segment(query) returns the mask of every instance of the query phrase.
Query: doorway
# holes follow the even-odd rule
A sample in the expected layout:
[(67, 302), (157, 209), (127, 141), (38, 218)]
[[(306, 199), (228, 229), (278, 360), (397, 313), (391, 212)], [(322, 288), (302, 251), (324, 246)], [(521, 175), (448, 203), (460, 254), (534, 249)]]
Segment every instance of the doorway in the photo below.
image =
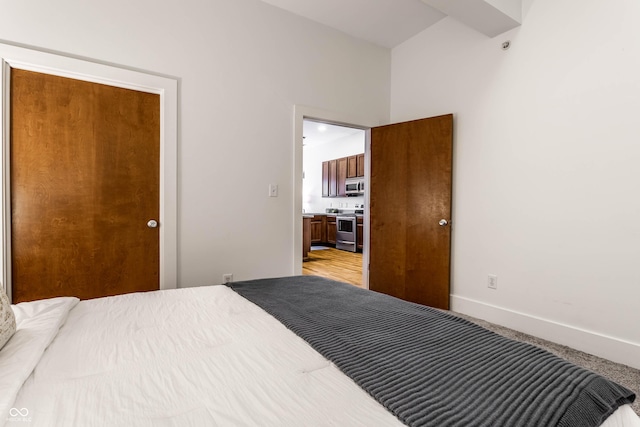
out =
[[(322, 110), (296, 106), (294, 113), (294, 219), (293, 224), (294, 274), (302, 274), (303, 219), (301, 213), (303, 203), (302, 190), (303, 170), (302, 166), (303, 120), (307, 118), (366, 130), (365, 150), (366, 182), (370, 191), (365, 191), (365, 221), (369, 226), (363, 229), (363, 287), (424, 304), (447, 309), (450, 294), (452, 179), (453, 114), (382, 126), (377, 124), (355, 125), (366, 121)], [(377, 173), (372, 168), (372, 147), (375, 141), (378, 151)], [(375, 225), (373, 219), (374, 203), (370, 194), (381, 190), (375, 201), (377, 209)], [(378, 285), (385, 282), (393, 284), (391, 288)], [(387, 174), (391, 178), (397, 176), (397, 180), (384, 178)], [(375, 245), (376, 259), (371, 255)], [(398, 188), (407, 190), (398, 195)], [(423, 173), (432, 170), (437, 174)], [(377, 176), (374, 187), (374, 172)], [(396, 280), (399, 274), (402, 280)]]
[(303, 250), (303, 274), (312, 274), (352, 284), (359, 287), (364, 287), (363, 270), (365, 196), (365, 130), (315, 119), (304, 118), (303, 123), (303, 166), (302, 189), (303, 239), (307, 246)]

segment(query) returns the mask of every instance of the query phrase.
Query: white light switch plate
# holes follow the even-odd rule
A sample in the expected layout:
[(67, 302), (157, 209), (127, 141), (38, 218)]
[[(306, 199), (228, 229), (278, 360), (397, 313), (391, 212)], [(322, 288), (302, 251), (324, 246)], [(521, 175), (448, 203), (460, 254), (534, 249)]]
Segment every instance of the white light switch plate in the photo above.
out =
[(276, 184), (269, 184), (269, 197), (278, 197), (278, 185)]

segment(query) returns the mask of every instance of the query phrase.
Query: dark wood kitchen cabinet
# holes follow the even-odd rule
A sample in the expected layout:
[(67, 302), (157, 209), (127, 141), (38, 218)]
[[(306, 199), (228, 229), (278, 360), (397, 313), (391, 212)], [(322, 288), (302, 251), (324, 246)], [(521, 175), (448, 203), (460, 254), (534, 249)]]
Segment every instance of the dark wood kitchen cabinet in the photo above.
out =
[(303, 251), (302, 255), (303, 261), (308, 261), (309, 259), (308, 253), (310, 252), (311, 242), (311, 230), (310, 232), (311, 216), (303, 216), (303, 245), (302, 249)]
[(346, 197), (345, 181), (349, 178), (364, 177), (364, 153), (360, 154), (322, 162), (322, 197)]
[(363, 229), (364, 231), (363, 217), (359, 215), (356, 219), (356, 241), (358, 251), (363, 249)]
[(326, 241), (326, 215), (315, 215), (310, 221), (310, 238), (311, 244), (317, 244), (322, 243)]
[(331, 160), (322, 162), (322, 197), (338, 197), (338, 159)]
[(347, 173), (346, 177), (349, 178), (353, 178), (357, 177), (357, 171), (358, 173), (357, 166), (357, 156), (353, 155), (355, 156), (351, 156), (347, 157)]
[(338, 192), (338, 163), (337, 159), (335, 160), (330, 160), (328, 163), (328, 180), (329, 186), (328, 193), (328, 197), (337, 197), (339, 193)]
[(365, 157), (364, 153), (356, 156), (356, 176), (359, 177), (364, 177), (365, 171), (364, 173), (365, 163)]
[(336, 216), (334, 215), (326, 215), (326, 242), (332, 244), (336, 245), (336, 231), (337, 233)]
[(348, 160), (345, 156), (344, 158), (337, 159), (337, 197), (346, 197), (346, 191), (345, 184), (347, 177), (347, 172)]
[(322, 197), (329, 197), (329, 161), (325, 161), (323, 162), (322, 163)]

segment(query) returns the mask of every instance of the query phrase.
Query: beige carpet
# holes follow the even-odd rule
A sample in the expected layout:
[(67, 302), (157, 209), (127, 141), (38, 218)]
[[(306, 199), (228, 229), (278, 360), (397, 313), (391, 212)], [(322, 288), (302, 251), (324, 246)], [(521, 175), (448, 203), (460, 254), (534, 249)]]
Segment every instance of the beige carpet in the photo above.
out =
[(636, 399), (632, 406), (635, 412), (640, 416), (640, 370), (636, 369), (558, 344), (529, 335), (479, 319), (458, 313), (453, 313), (483, 327), (509, 338), (529, 343), (544, 349), (577, 365), (588, 369), (632, 390), (636, 395)]

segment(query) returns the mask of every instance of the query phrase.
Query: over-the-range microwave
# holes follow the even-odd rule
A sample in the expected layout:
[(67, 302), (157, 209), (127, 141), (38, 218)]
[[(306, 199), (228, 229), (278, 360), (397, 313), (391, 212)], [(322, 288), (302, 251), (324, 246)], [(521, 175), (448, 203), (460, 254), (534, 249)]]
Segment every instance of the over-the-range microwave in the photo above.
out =
[(364, 194), (364, 188), (365, 190), (364, 181), (362, 178), (350, 178), (345, 181), (345, 192), (347, 196), (356, 196)]

